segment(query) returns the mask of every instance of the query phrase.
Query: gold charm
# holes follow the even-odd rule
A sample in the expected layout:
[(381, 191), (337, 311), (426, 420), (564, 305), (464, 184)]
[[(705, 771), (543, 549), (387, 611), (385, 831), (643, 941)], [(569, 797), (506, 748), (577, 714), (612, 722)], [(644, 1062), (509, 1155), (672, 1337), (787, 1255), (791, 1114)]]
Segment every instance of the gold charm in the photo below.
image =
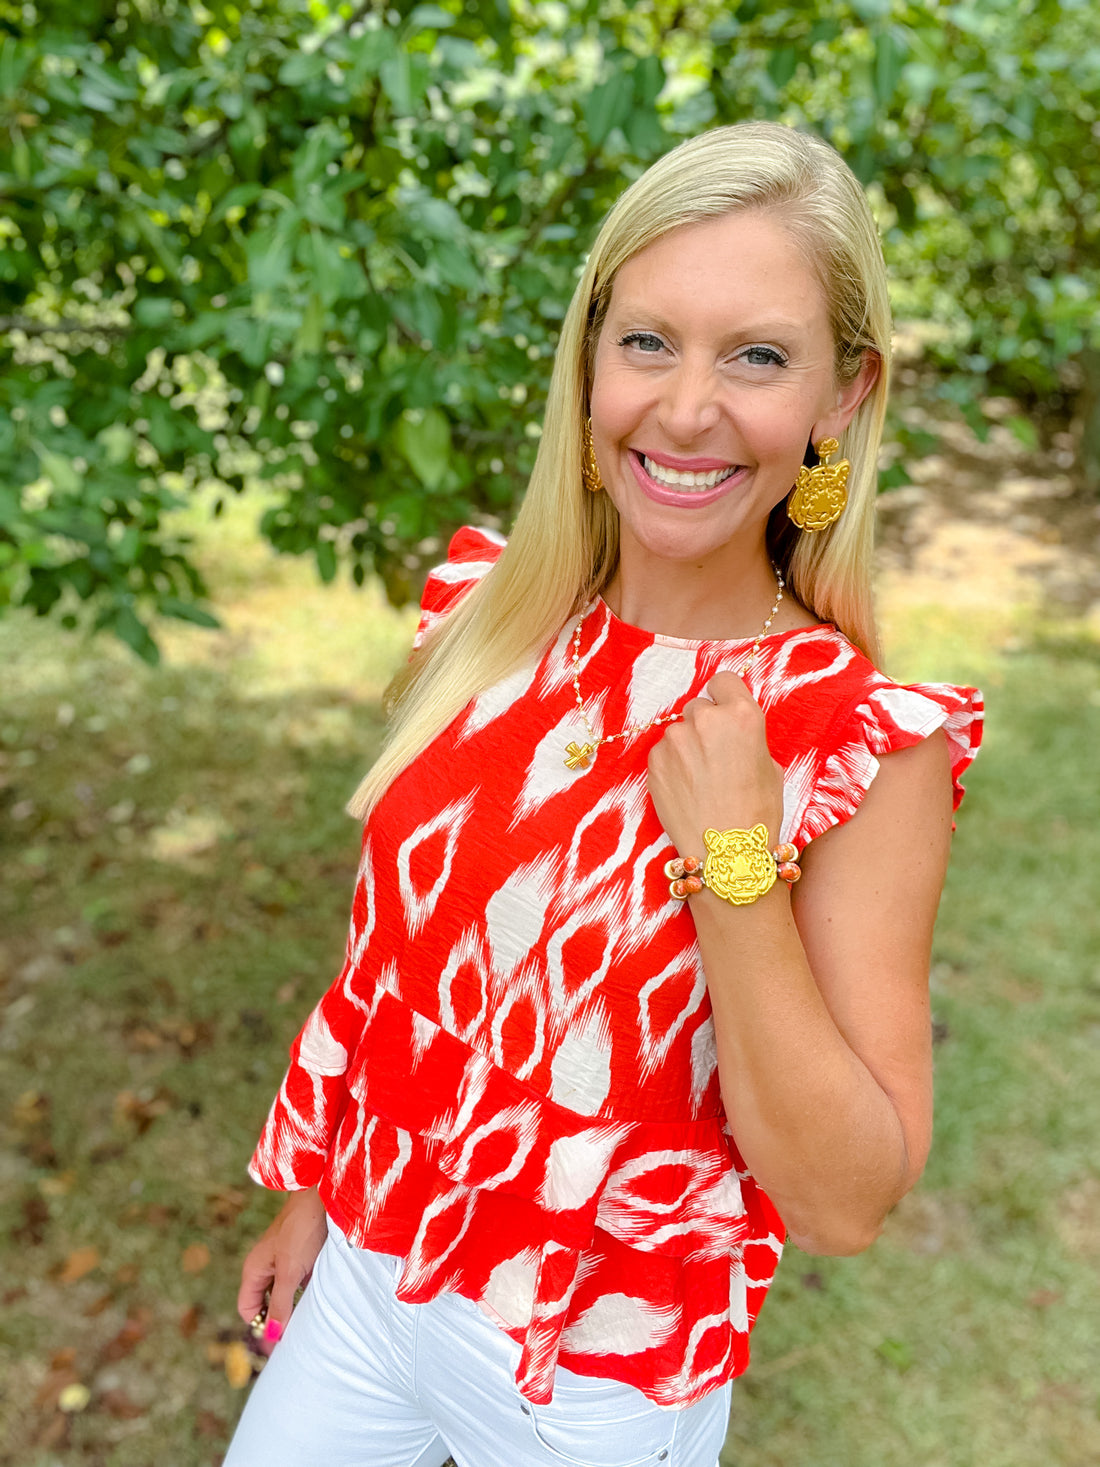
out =
[(565, 766), (571, 770), (584, 769), (588, 767), (590, 759), (594, 752), (594, 746), (588, 743), (581, 745), (574, 741), (568, 744), (566, 750)]
[(767, 826), (758, 824), (750, 830), (704, 831), (704, 841), (707, 852), (703, 875), (704, 884), (718, 896), (736, 906), (752, 903), (769, 890), (777, 879), (777, 863), (769, 848)]
[(850, 462), (845, 459), (832, 466), (827, 460), (838, 451), (839, 443), (835, 438), (829, 438), (815, 445), (815, 451), (822, 461), (812, 469), (801, 466), (787, 508), (788, 516), (800, 529), (811, 532), (820, 531), (838, 520), (847, 503), (846, 485), (850, 470)]

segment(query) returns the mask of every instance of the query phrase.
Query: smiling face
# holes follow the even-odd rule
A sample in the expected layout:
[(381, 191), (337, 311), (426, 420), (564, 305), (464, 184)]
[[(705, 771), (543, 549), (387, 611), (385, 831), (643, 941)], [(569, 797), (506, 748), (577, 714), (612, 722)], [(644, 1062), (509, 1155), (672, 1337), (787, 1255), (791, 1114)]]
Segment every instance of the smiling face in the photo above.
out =
[(593, 441), (604, 485), (620, 516), (620, 565), (666, 562), (733, 568), (746, 554), (763, 555), (768, 514), (790, 492), (809, 442), (840, 435), (873, 382), (878, 364), (869, 356), (855, 381), (842, 387), (836, 379), (834, 344), (823, 287), (780, 217), (761, 211), (742, 211), (675, 230), (633, 256), (618, 272), (597, 344), (590, 397)]

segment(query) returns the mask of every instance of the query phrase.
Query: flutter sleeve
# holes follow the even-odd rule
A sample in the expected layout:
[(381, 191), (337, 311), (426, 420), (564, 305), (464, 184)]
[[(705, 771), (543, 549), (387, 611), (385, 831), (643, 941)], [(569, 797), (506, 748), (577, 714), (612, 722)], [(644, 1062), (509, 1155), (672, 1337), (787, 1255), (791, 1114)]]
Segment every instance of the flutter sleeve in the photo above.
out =
[(844, 707), (818, 745), (811, 778), (793, 779), (788, 789), (784, 823), (787, 838), (800, 845), (853, 817), (878, 772), (880, 756), (917, 744), (942, 727), (948, 743), (953, 787), (953, 808), (957, 809), (965, 793), (960, 778), (973, 760), (980, 744), (983, 725), (983, 699), (978, 689), (935, 683), (901, 686), (875, 671), (855, 699)]
[(417, 649), (438, 623), (488, 571), (496, 561), (505, 543), (503, 537), (493, 531), (466, 526), (456, 532), (449, 545), (447, 561), (432, 570), (427, 578), (421, 602), (421, 615), (413, 647)]

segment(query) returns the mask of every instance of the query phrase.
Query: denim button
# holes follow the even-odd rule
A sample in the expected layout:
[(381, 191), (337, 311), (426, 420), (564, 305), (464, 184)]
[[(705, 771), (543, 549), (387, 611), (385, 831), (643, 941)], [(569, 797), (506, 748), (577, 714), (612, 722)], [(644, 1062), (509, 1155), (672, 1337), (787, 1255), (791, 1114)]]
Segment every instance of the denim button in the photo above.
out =
[(521, 1404), (521, 1412), (526, 1415), (530, 1415), (530, 1408), (525, 1404)]
[(658, 1460), (664, 1461), (669, 1456), (667, 1449), (661, 1451), (658, 1455)]

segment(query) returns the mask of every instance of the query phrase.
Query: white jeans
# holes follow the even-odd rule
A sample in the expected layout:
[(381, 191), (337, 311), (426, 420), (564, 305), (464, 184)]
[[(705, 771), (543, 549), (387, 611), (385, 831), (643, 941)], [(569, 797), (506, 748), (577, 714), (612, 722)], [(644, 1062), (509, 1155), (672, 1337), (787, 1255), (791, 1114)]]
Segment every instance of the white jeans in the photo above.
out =
[(333, 1226), (308, 1287), (251, 1393), (223, 1467), (441, 1467), (450, 1454), (459, 1467), (673, 1467), (715, 1467), (727, 1427), (730, 1387), (718, 1389), (694, 1406), (679, 1410), (658, 1407), (632, 1386), (557, 1369), (552, 1405), (534, 1406), (521, 1396), (513, 1378), (520, 1348), (471, 1302), (447, 1293), (424, 1305), (407, 1305), (394, 1297), (400, 1260), (352, 1248)]

